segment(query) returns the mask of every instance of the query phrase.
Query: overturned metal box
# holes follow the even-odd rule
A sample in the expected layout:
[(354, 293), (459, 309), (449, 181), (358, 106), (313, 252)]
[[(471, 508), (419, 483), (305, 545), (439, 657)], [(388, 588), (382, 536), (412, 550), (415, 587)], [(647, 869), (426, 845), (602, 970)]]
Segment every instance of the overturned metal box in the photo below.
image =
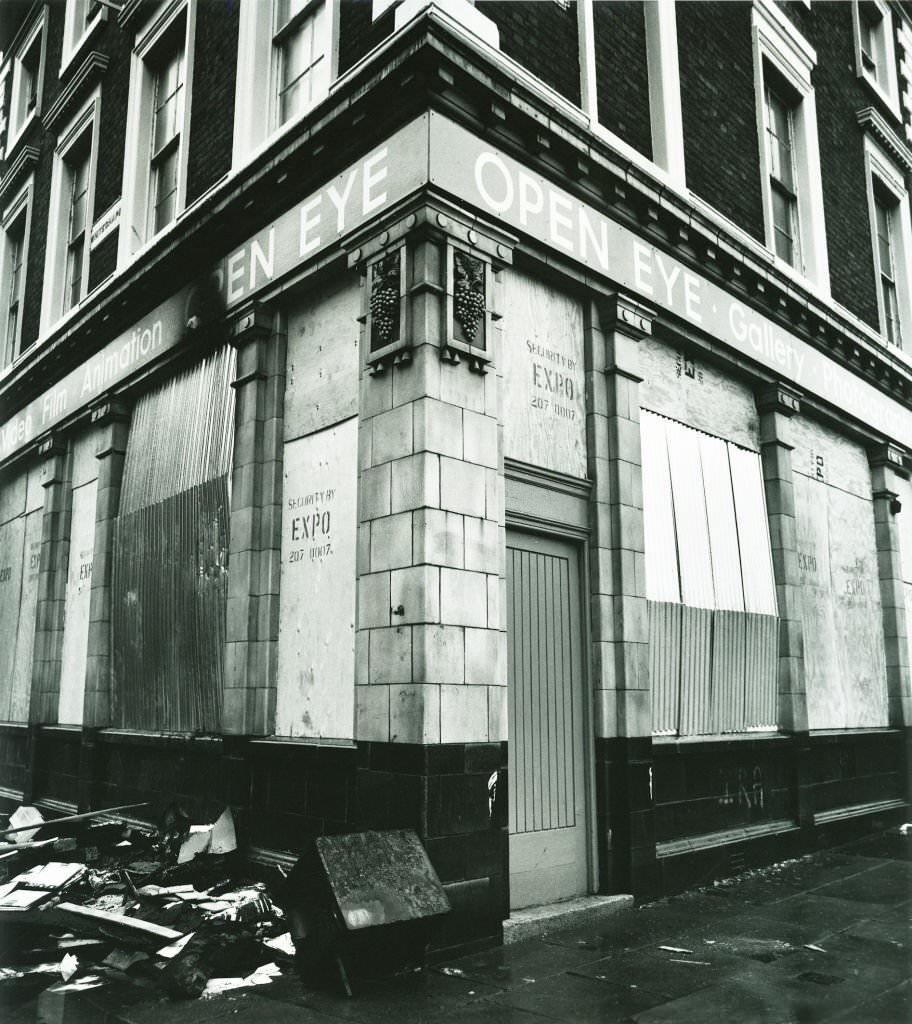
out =
[(437, 875), (417, 835), (411, 829), (317, 837), (301, 856), (289, 876), (282, 898), (289, 916), (299, 967), (305, 979), (323, 985), (337, 972), (348, 992), (347, 976), (378, 976), (424, 962), (426, 947), (434, 926), (451, 907)]

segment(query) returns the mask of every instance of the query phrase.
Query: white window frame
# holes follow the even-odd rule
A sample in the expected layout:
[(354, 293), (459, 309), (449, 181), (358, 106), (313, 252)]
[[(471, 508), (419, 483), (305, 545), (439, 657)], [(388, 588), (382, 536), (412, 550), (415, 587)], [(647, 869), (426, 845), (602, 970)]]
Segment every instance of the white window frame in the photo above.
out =
[[(315, 98), (312, 104), (282, 124), (278, 124), (278, 66), (273, 39), (277, 0), (241, 0), (232, 168), (237, 169), (308, 115), (326, 96), (338, 75), (339, 0), (322, 0), (325, 6), (323, 31), (328, 64), (327, 91)], [(315, 10), (321, 0), (313, 0), (312, 6)]]
[(589, 119), (592, 132), (603, 138), (634, 163), (647, 169), (665, 183), (682, 193), (686, 192), (686, 181), (675, 2), (671, 0), (647, 0), (643, 4), (645, 24), (652, 156), (652, 161), (598, 122), (598, 108), (593, 0), (580, 0), (577, 7), (581, 82), (581, 108)]
[(892, 12), (885, 0), (865, 0), (879, 11), (881, 18), (877, 35), (879, 52), (875, 58), (875, 68), (869, 68), (864, 61), (862, 46), (862, 20), (863, 16), (859, 0), (852, 0), (853, 14), (853, 29), (857, 75), (883, 100), (897, 117), (901, 116), (899, 104), (899, 92)]
[[(148, 27), (135, 42), (131, 63), (122, 199), (122, 222), (119, 234), (118, 268), (125, 266), (143, 249), (169, 230), (180, 217), (186, 206), (187, 174), (192, 98), (195, 31), (197, 0), (164, 0), (157, 9)], [(183, 105), (178, 162), (178, 183), (175, 217), (156, 234), (151, 229), (152, 184), (151, 159), (153, 116), (158, 57), (178, 19), (183, 19), (184, 74), (183, 89)]]
[[(91, 240), (91, 229), (95, 213), (94, 205), (98, 157), (101, 95), (98, 87), (79, 112), (59, 135), (54, 157), (51, 187), (41, 320), (42, 335), (78, 305), (88, 293)], [(86, 223), (81, 287), (78, 301), (67, 310), (66, 294), (68, 231), (71, 200), (69, 158), (75, 147), (82, 144), (88, 132), (89, 138), (89, 162), (85, 219)]]
[[(3, 363), (2, 369), (14, 363), (20, 352), (23, 316), (22, 315), (28, 264), (32, 209), (33, 178), (31, 175), (21, 187), (14, 198), (3, 211), (0, 226), (2, 237), (0, 241), (0, 359)], [(18, 222), (24, 216), (22, 251), (18, 301), (19, 307), (15, 336), (11, 339), (7, 338), (8, 322), (9, 290), (11, 271), (11, 248), (9, 233), (11, 225)]]
[[(766, 244), (776, 266), (785, 274), (803, 283), (807, 281), (824, 295), (829, 295), (829, 278), (815, 99), (811, 73), (817, 62), (816, 53), (799, 32), (771, 0), (755, 0), (752, 15), (752, 35), (757, 123)], [(799, 241), (801, 265), (796, 267), (776, 255), (773, 227), (771, 170), (767, 147), (766, 64), (772, 65), (798, 98), (792, 109), (792, 117)]]
[(892, 213), (892, 234), (891, 243), (901, 336), (901, 344), (897, 346), (890, 345), (891, 351), (912, 349), (912, 287), (909, 282), (912, 268), (912, 222), (908, 192), (903, 173), (874, 140), (867, 136), (864, 140), (864, 154), (866, 174), (866, 185), (876, 286), (879, 324), (883, 342), (887, 345), (887, 325), (881, 285), (880, 256), (877, 233), (875, 203), (875, 180), (895, 201)]
[(90, 19), (80, 26), (82, 12), (88, 11), (95, 0), (66, 0), (62, 54), (59, 75), (62, 77), (75, 60), (82, 52), (101, 24), (107, 21), (109, 8), (99, 1)]
[[(12, 80), (7, 141), (5, 153), (7, 158), (23, 134), (39, 117), (42, 109), (43, 89), (47, 44), (47, 27), (48, 9), (46, 4), (39, 9), (35, 19), (16, 48), (12, 58)], [(20, 118), (19, 111), (24, 85), (24, 64), (23, 59), (37, 43), (39, 50), (35, 105)]]

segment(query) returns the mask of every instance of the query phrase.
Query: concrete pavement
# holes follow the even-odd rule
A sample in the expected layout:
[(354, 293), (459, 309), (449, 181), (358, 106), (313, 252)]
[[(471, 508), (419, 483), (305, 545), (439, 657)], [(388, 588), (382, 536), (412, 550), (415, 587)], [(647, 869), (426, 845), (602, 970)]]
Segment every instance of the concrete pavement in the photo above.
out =
[(714, 1020), (771, 1024), (813, 1021), (840, 1021), (852, 1024), (908, 1024), (912, 1019), (912, 837), (892, 831), (830, 851), (742, 875), (730, 881), (530, 940), (445, 962), (408, 976), (362, 985), (353, 999), (308, 989), (290, 972), (268, 984), (205, 999), (178, 1002), (163, 998), (157, 990), (112, 985), (65, 1000), (44, 997), (40, 1014), (34, 1001), (7, 1008), (3, 1019), (20, 1024), (38, 1019), (47, 1022), (104, 1021), (110, 1024), (179, 1024), (230, 1019), (281, 1024), (336, 1024), (340, 1021), (409, 1024), (542, 1024), (546, 1022), (666, 1024), (705, 1024)]

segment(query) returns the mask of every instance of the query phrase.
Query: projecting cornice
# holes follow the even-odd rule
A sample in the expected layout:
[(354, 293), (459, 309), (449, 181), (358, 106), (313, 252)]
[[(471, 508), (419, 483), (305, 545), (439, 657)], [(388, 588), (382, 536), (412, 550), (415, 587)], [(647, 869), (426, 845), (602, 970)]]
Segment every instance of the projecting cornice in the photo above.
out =
[(18, 152), (15, 159), (10, 165), (0, 181), (0, 208), (7, 201), (12, 191), (21, 181), (30, 168), (34, 167), (38, 160), (39, 150), (33, 146), (24, 146)]
[(872, 107), (868, 106), (858, 111), (856, 117), (858, 123), (864, 130), (868, 132), (886, 149), (890, 156), (900, 164), (904, 171), (908, 173), (912, 172), (912, 151), (901, 138), (890, 126), (884, 117)]
[(56, 132), (63, 120), (83, 98), (107, 69), (109, 60), (106, 55), (98, 51), (91, 51), (73, 75), (70, 81), (44, 115), (43, 122), (48, 131)]

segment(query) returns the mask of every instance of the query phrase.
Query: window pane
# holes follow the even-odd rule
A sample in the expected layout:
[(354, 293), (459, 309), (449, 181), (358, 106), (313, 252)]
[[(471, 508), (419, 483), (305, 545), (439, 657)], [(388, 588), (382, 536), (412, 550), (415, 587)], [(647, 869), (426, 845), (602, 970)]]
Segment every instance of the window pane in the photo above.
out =
[(889, 277), (881, 276), (881, 284), (886, 324), (886, 335), (888, 343), (897, 346), (901, 346), (902, 341), (896, 288), (895, 284)]
[(155, 167), (155, 201), (153, 223), (156, 233), (173, 220), (175, 216), (178, 175), (178, 165), (179, 151), (176, 147), (168, 153)]
[(82, 281), (84, 246), (84, 234), (78, 240), (69, 246), (67, 256), (67, 265), (64, 304), (64, 312), (77, 304), (82, 296)]
[(87, 156), (74, 165), (71, 169), (71, 199), (69, 233), (68, 241), (72, 242), (85, 231), (86, 217), (89, 161)]
[(795, 200), (774, 186), (772, 192), (772, 203), (774, 246), (777, 255), (790, 264), (794, 264), (795, 250)]
[(320, 3), (309, 17), (301, 19), (276, 40), (278, 68), (278, 118), (280, 124), (305, 110), (324, 94), (328, 86), (328, 64), (323, 51), (325, 44), (325, 5)]
[(179, 133), (182, 116), (183, 80), (183, 52), (178, 52), (159, 72), (156, 87), (153, 138), (153, 154), (159, 152), (164, 145)]

